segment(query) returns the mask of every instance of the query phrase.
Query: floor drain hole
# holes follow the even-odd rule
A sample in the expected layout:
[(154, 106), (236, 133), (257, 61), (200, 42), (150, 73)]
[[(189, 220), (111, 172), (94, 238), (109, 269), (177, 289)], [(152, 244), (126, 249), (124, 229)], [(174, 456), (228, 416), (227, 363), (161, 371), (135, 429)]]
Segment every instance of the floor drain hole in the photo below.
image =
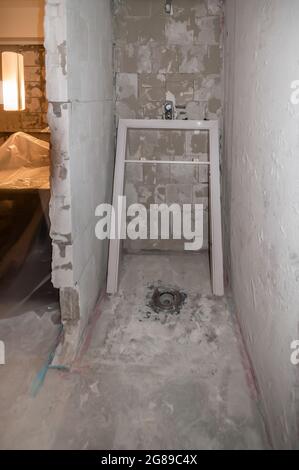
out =
[(185, 295), (176, 290), (164, 289), (160, 288), (156, 288), (153, 295), (152, 299), (152, 303), (153, 307), (159, 311), (163, 311), (174, 312), (178, 311), (183, 303), (186, 297)]
[(174, 305), (175, 301), (175, 298), (173, 294), (171, 293), (164, 293), (160, 294), (160, 299), (159, 297), (160, 302), (163, 307), (168, 308)]

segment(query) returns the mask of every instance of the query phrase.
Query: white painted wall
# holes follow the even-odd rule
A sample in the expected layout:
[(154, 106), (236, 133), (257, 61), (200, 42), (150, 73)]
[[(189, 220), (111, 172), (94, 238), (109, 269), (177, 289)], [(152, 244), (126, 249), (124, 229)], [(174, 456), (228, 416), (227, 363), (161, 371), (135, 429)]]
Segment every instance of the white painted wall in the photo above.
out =
[(274, 446), (278, 448), (295, 448), (299, 446), (298, 433), (298, 369), (290, 363), (290, 343), (299, 337), (298, 327), (299, 313), (299, 106), (290, 104), (291, 82), (299, 78), (299, 0), (226, 0), (226, 27), (228, 33), (226, 47), (226, 79), (225, 156), (223, 169), (224, 189), (226, 246), (230, 248), (231, 281), (237, 312), (259, 384), (264, 409)]
[(45, 0), (0, 0), (0, 43), (5, 44), (30, 44), (43, 43), (44, 33), (43, 23), (44, 21), (44, 8)]

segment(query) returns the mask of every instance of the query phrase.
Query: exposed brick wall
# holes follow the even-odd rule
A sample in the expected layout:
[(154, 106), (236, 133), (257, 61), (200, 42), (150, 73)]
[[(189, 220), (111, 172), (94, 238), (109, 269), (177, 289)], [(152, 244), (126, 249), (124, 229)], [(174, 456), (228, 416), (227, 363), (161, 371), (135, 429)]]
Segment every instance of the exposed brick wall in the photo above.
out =
[[(5, 112), (0, 104), (0, 132), (8, 132), (23, 131), (28, 132), (36, 130), (40, 130), (47, 127), (47, 102), (45, 92), (45, 51), (43, 46), (20, 46), (0, 46), (0, 54), (4, 51), (12, 51), (22, 53), (24, 57), (25, 77), (26, 109), (20, 112)], [(0, 79), (2, 79), (1, 60), (0, 61)]]

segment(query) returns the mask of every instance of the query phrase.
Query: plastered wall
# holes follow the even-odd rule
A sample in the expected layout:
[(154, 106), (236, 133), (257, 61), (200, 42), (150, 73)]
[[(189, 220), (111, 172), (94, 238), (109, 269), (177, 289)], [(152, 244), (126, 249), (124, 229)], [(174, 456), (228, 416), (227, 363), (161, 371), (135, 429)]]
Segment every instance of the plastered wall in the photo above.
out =
[(299, 369), (290, 362), (290, 343), (299, 337), (298, 327), (299, 319), (299, 158), (299, 106), (291, 104), (291, 83), (299, 78), (298, 46), (299, 42), (299, 4), (297, 0), (250, 0), (226, 0), (226, 79), (224, 180), (225, 184), (225, 233), (227, 250), (231, 267), (231, 282), (237, 313), (256, 375), (261, 396), (262, 404), (274, 448), (298, 448)]
[(67, 362), (76, 347), (92, 313), (101, 291), (105, 285), (107, 261), (108, 243), (97, 240), (95, 236), (95, 208), (101, 203), (111, 201), (114, 158), (114, 116), (112, 60), (112, 31), (111, 6), (109, 0), (48, 0), (46, 10), (47, 94), (49, 101), (49, 121), (52, 132), (52, 195), (50, 207), (51, 223), (51, 235), (53, 242), (53, 268), (52, 279), (55, 287), (60, 288), (62, 317), (65, 328), (65, 340), (61, 356)]
[[(116, 118), (161, 118), (163, 113), (163, 105), (168, 98), (176, 102), (180, 119), (219, 119), (222, 126), (223, 77), (223, 2), (219, 0), (174, 0), (173, 5), (173, 15), (165, 14), (165, 2), (160, 0), (114, 0), (114, 67), (116, 83)], [(125, 192), (129, 203), (142, 203), (148, 206), (153, 203), (201, 203), (205, 206), (204, 235), (204, 248), (208, 248), (208, 175), (206, 170), (192, 167), (147, 165), (136, 167), (132, 164), (127, 167)], [(196, 157), (203, 161), (208, 159), (207, 135), (180, 132), (132, 131), (129, 136), (128, 149), (128, 158), (133, 159), (145, 158), (150, 159), (191, 160)], [(128, 251), (142, 250), (183, 250), (183, 241), (127, 241), (124, 246)]]

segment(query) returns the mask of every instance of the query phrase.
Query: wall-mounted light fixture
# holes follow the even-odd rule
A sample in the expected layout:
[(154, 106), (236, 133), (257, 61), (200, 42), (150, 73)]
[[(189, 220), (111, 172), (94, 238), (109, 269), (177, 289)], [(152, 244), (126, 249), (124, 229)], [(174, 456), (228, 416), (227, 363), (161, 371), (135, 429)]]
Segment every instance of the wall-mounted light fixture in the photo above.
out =
[(17, 53), (13, 52), (2, 52), (2, 69), (3, 91), (3, 103), (5, 111), (20, 111), (25, 109), (25, 93), (24, 70), (24, 60), (22, 54)]
[(172, 15), (173, 13), (172, 0), (166, 0), (165, 5), (165, 11), (167, 14)]

